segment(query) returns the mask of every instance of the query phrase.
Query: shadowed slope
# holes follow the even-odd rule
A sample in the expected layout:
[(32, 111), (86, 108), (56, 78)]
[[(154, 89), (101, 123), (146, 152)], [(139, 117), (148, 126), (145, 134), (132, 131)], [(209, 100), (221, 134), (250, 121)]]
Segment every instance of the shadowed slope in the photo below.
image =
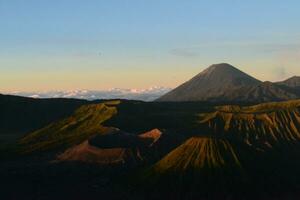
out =
[(103, 134), (111, 131), (111, 129), (104, 127), (100, 124), (110, 118), (117, 113), (116, 107), (108, 106), (112, 103), (110, 102), (106, 103), (86, 105), (81, 107), (75, 111), (73, 115), (65, 119), (51, 124), (24, 137), (19, 143), (24, 146), (25, 152), (29, 152), (37, 150), (42, 150), (51, 149), (55, 147), (68, 146), (79, 143), (85, 140), (92, 135), (99, 134)]
[(73, 113), (77, 109), (81, 106), (90, 103), (84, 100), (70, 99), (36, 99), (16, 96), (8, 95), (0, 95), (0, 142), (4, 141), (13, 142), (22, 137), (26, 134), (43, 127), (54, 121), (65, 118)]
[[(116, 194), (142, 194), (137, 199), (197, 199), (251, 199), (255, 199), (259, 195), (283, 193), (287, 194), (291, 191), (299, 191), (299, 151), (288, 151), (292, 148), (274, 148), (287, 145), (295, 147), (294, 143), (299, 143), (300, 101), (291, 101), (279, 103), (268, 103), (245, 107), (236, 105), (221, 106), (215, 107), (197, 102), (187, 103), (162, 103), (158, 102), (150, 103), (125, 101), (115, 106), (117, 102), (107, 102), (84, 106), (77, 110), (72, 116), (52, 124), (25, 137), (22, 141), (26, 152), (45, 150), (56, 150), (48, 153), (63, 153), (57, 158), (62, 161), (79, 161), (83, 163), (73, 162), (65, 162), (53, 165), (45, 165), (45, 170), (41, 173), (39, 168), (33, 166), (27, 176), (21, 176), (29, 165), (54, 159), (47, 155), (48, 151), (43, 152), (43, 156), (34, 156), (37, 160), (29, 158), (19, 163), (19, 173), (15, 174), (15, 170), (8, 170), (7, 172), (23, 181), (17, 188), (25, 188), (34, 182), (34, 190), (50, 180), (49, 189), (51, 194), (53, 186), (61, 187), (59, 195), (65, 191), (66, 186), (72, 187), (75, 182), (79, 185), (78, 190), (82, 185), (89, 184), (84, 194), (89, 192), (95, 185), (102, 185), (94, 190), (98, 192), (95, 197), (103, 196), (103, 192), (115, 188)], [(96, 176), (91, 173), (90, 163), (98, 163)], [(62, 176), (70, 171), (70, 167), (79, 165), (78, 171), (72, 173), (68, 176)], [(102, 127), (112, 118), (108, 126), (117, 127), (126, 131), (121, 133), (119, 129)], [(111, 174), (97, 172), (101, 168), (111, 170)], [(60, 173), (56, 172), (56, 167), (67, 166)], [(78, 174), (83, 177), (81, 181), (73, 181)], [(109, 182), (100, 183), (103, 177), (107, 177)], [(49, 173), (48, 167), (55, 168), (53, 172)], [(16, 186), (11, 190), (14, 195)], [(132, 166), (130, 172), (126, 166)], [(37, 182), (36, 177), (43, 177)], [(118, 130), (118, 134), (111, 133)], [(11, 180), (10, 177), (3, 180)]]
[(192, 137), (164, 157), (141, 175), (140, 182), (142, 188), (147, 191), (150, 197), (149, 199), (163, 198), (180, 199), (225, 199), (231, 195), (229, 191), (243, 181), (245, 177), (244, 172), (239, 153), (235, 147), (227, 140), (208, 137)]
[(127, 164), (128, 165), (136, 164), (144, 159), (143, 156), (147, 156), (140, 153), (149, 148), (159, 140), (161, 133), (158, 129), (154, 129), (140, 135), (135, 135), (131, 134), (115, 129), (110, 133), (103, 135), (96, 135), (92, 137), (80, 144), (75, 146), (68, 149), (56, 158), (60, 161), (80, 161), (86, 163), (95, 163), (103, 165)]
[(140, 159), (138, 153), (133, 150), (129, 148), (100, 148), (90, 145), (88, 140), (86, 140), (86, 141), (78, 145), (67, 150), (56, 158), (60, 161), (78, 161), (86, 163), (95, 163), (103, 165), (111, 165), (124, 164), (131, 161), (134, 162)]
[(248, 88), (243, 88), (243, 89), (239, 94), (238, 98), (240, 102), (260, 102), (279, 101), (296, 99), (299, 97), (296, 92), (286, 88), (279, 87), (275, 84), (270, 82), (264, 82), (256, 86), (246, 89)]

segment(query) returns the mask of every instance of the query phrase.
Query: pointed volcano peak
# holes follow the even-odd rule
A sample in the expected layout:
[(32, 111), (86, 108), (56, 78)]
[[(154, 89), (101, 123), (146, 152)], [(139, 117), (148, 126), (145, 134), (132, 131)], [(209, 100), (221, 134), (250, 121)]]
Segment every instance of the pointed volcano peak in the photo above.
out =
[(258, 85), (262, 82), (258, 80), (247, 74), (243, 72), (231, 65), (226, 63), (221, 63), (219, 64), (214, 64), (209, 67), (194, 77), (158, 99), (158, 101), (208, 101), (220, 99), (225, 100), (232, 98), (232, 94), (236, 94), (235, 90), (236, 91), (244, 87), (248, 89)]
[(239, 88), (244, 86), (249, 87), (256, 86), (262, 82), (249, 75), (229, 64), (225, 63), (221, 63), (219, 64), (214, 64), (209, 67), (195, 76), (187, 82), (183, 84), (189, 88), (193, 87), (193, 91), (198, 91), (202, 90), (206, 92), (202, 93), (206, 96), (208, 91), (213, 92), (218, 92), (225, 93), (228, 89)]
[(213, 64), (209, 66), (206, 70), (211, 70), (209, 71), (216, 70), (227, 70), (225, 69), (230, 70), (236, 70), (238, 69), (233, 66), (227, 63), (219, 63), (217, 64)]
[(234, 66), (227, 63), (219, 63), (217, 64), (213, 64), (211, 65), (202, 72), (209, 72), (217, 70), (226, 70), (231, 71), (229, 70), (234, 71), (241, 71), (239, 70), (235, 67)]
[(220, 78), (227, 79), (234, 79), (234, 78), (250, 80), (248, 81), (257, 83), (259, 82), (258, 80), (245, 73), (233, 66), (227, 63), (220, 63), (218, 64), (214, 64), (210, 66), (206, 69), (198, 74), (196, 77), (203, 77), (203, 76), (215, 78), (220, 79)]

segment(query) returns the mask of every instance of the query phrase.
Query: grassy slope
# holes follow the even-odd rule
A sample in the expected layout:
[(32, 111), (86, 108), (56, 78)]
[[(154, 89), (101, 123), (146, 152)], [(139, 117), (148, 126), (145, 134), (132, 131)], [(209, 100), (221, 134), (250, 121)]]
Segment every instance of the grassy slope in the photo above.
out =
[(263, 148), (270, 148), (276, 146), (288, 145), (293, 144), (298, 144), (300, 140), (300, 101), (287, 101), (289, 102), (261, 104), (247, 107), (231, 106), (216, 107), (216, 111), (209, 113), (203, 113), (199, 115), (199, 123), (203, 125), (212, 134), (238, 139), (247, 143), (250, 145), (257, 145)]
[(73, 115), (60, 121), (53, 123), (28, 135), (21, 139), (20, 143), (24, 148), (24, 152), (29, 152), (39, 150), (45, 150), (63, 146), (71, 146), (79, 143), (91, 136), (97, 134), (102, 134), (109, 130), (101, 125), (102, 123), (117, 113), (116, 107), (112, 106), (113, 102), (104, 103), (85, 105), (76, 110)]
[(240, 167), (240, 162), (235, 151), (231, 145), (228, 141), (222, 139), (218, 139), (203, 137), (194, 137), (189, 139), (183, 144), (168, 154), (154, 166), (155, 171), (161, 172), (170, 171), (175, 171), (180, 172), (188, 170), (198, 170), (205, 169), (220, 168), (228, 166), (233, 166)]
[(156, 128), (171, 130), (173, 133), (178, 132), (187, 137), (195, 135), (213, 135), (224, 136), (242, 141), (252, 145), (258, 145), (266, 147), (284, 143), (290, 144), (296, 142), (300, 139), (299, 127), (300, 121), (300, 114), (298, 108), (300, 101), (291, 101), (279, 103), (271, 103), (245, 107), (237, 106), (224, 106), (214, 107), (210, 105), (203, 105), (199, 103), (148, 103), (132, 101), (124, 101), (120, 102), (101, 103), (94, 105), (87, 105), (80, 108), (71, 116), (58, 122), (51, 124), (28, 135), (21, 140), (21, 144), (26, 144), (28, 151), (36, 150), (58, 145), (71, 145), (88, 138), (91, 135), (105, 131), (104, 126), (113, 126), (132, 133), (139, 133)]
[[(163, 158), (151, 167), (142, 172), (139, 176), (139, 182), (137, 183), (141, 185), (142, 190), (146, 190), (150, 197), (150, 199), (160, 198), (185, 199), (225, 199), (231, 195), (229, 191), (233, 188), (239, 189), (237, 185), (244, 182), (246, 176), (240, 159), (241, 155), (240, 149), (238, 149), (228, 141), (224, 139), (220, 139), (205, 137), (192, 137), (175, 149), (169, 153)], [(236, 192), (240, 193), (241, 191)]]
[(54, 121), (65, 118), (74, 112), (78, 108), (83, 105), (90, 102), (84, 100), (70, 99), (37, 99), (29, 98), (7, 95), (0, 95), (0, 143), (3, 142), (3, 143), (14, 142), (18, 139), (26, 134), (43, 127)]

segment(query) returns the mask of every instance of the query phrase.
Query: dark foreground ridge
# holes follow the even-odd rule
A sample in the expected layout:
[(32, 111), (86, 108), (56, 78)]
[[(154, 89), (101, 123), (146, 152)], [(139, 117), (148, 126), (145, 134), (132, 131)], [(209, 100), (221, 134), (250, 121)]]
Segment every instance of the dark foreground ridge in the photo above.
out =
[[(69, 99), (70, 106), (60, 107), (62, 115), (54, 116), (48, 124), (44, 125), (45, 121), (41, 121), (35, 129), (19, 135), (19, 139), (1, 144), (0, 154), (1, 160), (0, 176), (2, 181), (0, 199), (97, 199), (101, 198), (114, 199), (286, 199), (297, 199), (299, 195), (300, 162), (298, 158), (300, 151), (300, 100), (266, 103), (254, 105), (225, 105), (197, 102), (149, 102), (116, 100), (106, 101), (83, 102)], [(10, 115), (15, 116), (29, 107), (18, 107), (18, 109), (10, 109)], [(40, 100), (20, 99), (30, 105), (43, 105)], [(25, 130), (24, 125), (18, 125), (14, 118), (7, 118), (8, 124), (15, 124)], [(61, 105), (54, 101), (47, 101), (48, 106)], [(43, 115), (37, 111), (35, 119)], [(8, 108), (12, 108), (13, 103), (6, 103)], [(255, 79), (250, 78), (249, 81), (255, 83)], [(43, 109), (48, 110), (46, 105)]]

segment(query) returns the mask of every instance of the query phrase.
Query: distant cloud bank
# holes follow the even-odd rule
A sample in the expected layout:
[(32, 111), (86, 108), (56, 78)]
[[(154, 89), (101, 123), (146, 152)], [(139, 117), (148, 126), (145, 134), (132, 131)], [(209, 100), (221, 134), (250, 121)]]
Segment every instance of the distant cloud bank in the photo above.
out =
[(152, 87), (145, 89), (130, 89), (114, 88), (106, 90), (77, 90), (57, 91), (35, 92), (12, 92), (9, 94), (28, 97), (35, 98), (74, 98), (91, 100), (100, 99), (126, 99), (133, 100), (152, 101), (163, 95), (171, 90), (170, 88), (155, 86), (156, 87)]

